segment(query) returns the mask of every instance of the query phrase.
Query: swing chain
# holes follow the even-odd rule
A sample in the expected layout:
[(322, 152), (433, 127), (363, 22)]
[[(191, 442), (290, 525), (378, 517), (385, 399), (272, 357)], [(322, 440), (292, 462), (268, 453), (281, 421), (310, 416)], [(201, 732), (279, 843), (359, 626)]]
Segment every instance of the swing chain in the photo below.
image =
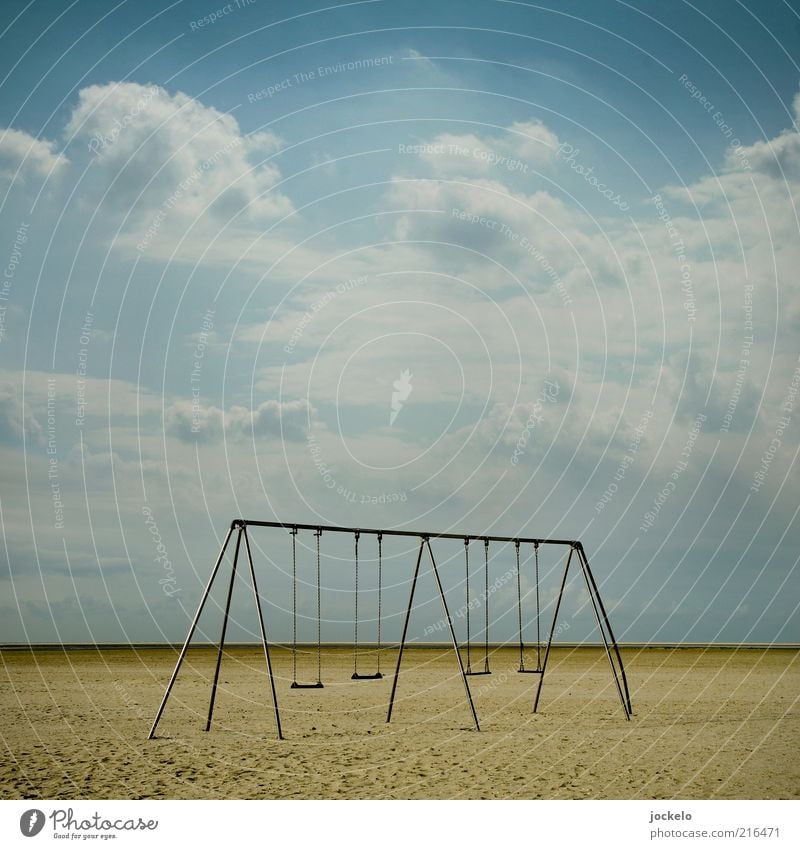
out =
[(377, 673), (380, 673), (381, 643), (382, 598), (382, 539), (383, 535), (380, 531), (377, 536), (378, 548), (378, 611), (377, 634), (377, 666), (376, 664)]
[(322, 529), (318, 527), (315, 533), (316, 539), (316, 554), (317, 576), (317, 684), (321, 684), (321, 578), (320, 555), (320, 540), (322, 533)]
[(536, 603), (536, 621), (537, 643), (537, 670), (541, 670), (541, 646), (540, 623), (540, 605), (539, 582), (539, 542), (534, 542), (535, 566)]
[(489, 538), (484, 538), (485, 560), (484, 572), (485, 578), (484, 604), (485, 620), (484, 642), (485, 656), (484, 668), (485, 672), (489, 673), (489, 589), (488, 566)]
[(466, 672), (471, 673), (470, 646), (471, 641), (470, 630), (470, 610), (471, 604), (469, 586), (469, 537), (464, 537), (466, 576), (466, 649), (467, 658)]
[(518, 612), (519, 634), (519, 670), (521, 673), (524, 669), (524, 653), (523, 632), (522, 609), (521, 580), (520, 557), (520, 542), (517, 538), (515, 541), (516, 559), (517, 584), (518, 588)]
[(354, 533), (354, 552), (355, 574), (355, 587), (354, 640), (354, 654), (353, 658), (354, 674), (358, 675), (358, 650), (359, 638), (358, 634), (359, 624), (358, 598), (359, 594), (359, 559), (358, 550), (359, 544), (360, 532), (357, 528)]
[(292, 564), (293, 612), (293, 627), (292, 650), (292, 666), (293, 682), (296, 682), (297, 678), (296, 670), (297, 666), (297, 589), (296, 566), (296, 546), (297, 528), (293, 527), (290, 531), (292, 538)]

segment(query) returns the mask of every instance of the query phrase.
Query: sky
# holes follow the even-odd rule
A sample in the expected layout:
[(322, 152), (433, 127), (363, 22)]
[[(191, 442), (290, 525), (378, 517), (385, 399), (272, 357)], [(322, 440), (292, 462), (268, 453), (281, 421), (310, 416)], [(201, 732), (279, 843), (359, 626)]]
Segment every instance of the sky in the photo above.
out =
[[(583, 541), (618, 640), (632, 642), (800, 642), (798, 559), (800, 492), (800, 224), (796, 202), (800, 191), (800, 5), (796, 2), (566, 2), (367, 0), (360, 2), (104, 2), (5, 1), (0, 46), (0, 642), (153, 642), (182, 640), (232, 518)], [(472, 543), (470, 576), (475, 635), (488, 603), (492, 642), (518, 639), (514, 546), (489, 548), (489, 599), (483, 598), (483, 545)], [(269, 637), (289, 639), (292, 598), (291, 537), (283, 530), (251, 530)], [(323, 640), (351, 639), (355, 597), (352, 537), (322, 534)], [(383, 638), (398, 639), (416, 553), (414, 539), (385, 539), (383, 564)], [(458, 541), (433, 545), (460, 640), (466, 627), (465, 547)], [(298, 638), (315, 636), (314, 536), (298, 534)], [(556, 639), (598, 639), (579, 573), (571, 573)], [(442, 640), (440, 601), (425, 560), (411, 638)], [(361, 537), (362, 636), (376, 629), (377, 571), (375, 538)], [(542, 546), (539, 588), (543, 633), (549, 626), (565, 550)], [(257, 626), (246, 580), (237, 585), (231, 638), (256, 639)], [(534, 639), (536, 586), (532, 550), (522, 547), (524, 639)], [(219, 581), (200, 638), (214, 639), (225, 583)]]

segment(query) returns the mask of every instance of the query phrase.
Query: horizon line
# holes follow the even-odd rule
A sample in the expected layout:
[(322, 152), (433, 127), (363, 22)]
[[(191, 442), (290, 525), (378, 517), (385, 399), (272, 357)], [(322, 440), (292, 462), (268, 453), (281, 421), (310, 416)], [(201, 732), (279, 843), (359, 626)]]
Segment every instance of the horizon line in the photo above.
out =
[[(154, 641), (150, 642), (86, 642), (0, 643), (0, 651), (33, 650), (81, 650), (96, 649), (100, 650), (133, 649), (181, 649), (183, 642)], [(627, 642), (617, 641), (619, 648), (634, 649), (736, 649), (740, 648), (757, 649), (800, 649), (800, 642), (684, 642), (678, 641), (656, 642)], [(551, 648), (605, 648), (602, 642), (554, 642)], [(451, 642), (425, 642), (408, 640), (406, 646), (417, 648), (452, 648)], [(259, 648), (263, 645), (259, 641), (229, 641), (224, 646), (229, 649)], [(324, 649), (355, 649), (354, 642), (324, 642), (320, 643)], [(518, 643), (489, 643), (490, 649), (519, 649)], [(216, 648), (219, 644), (210, 640), (190, 644), (189, 648)], [(292, 649), (292, 642), (271, 641), (267, 644), (272, 648)], [(359, 643), (359, 649), (377, 651), (379, 644), (372, 642)], [(298, 642), (296, 647), (304, 649), (316, 648), (316, 642)], [(380, 645), (381, 649), (391, 650), (399, 647), (399, 643), (387, 642)], [(536, 642), (525, 645), (525, 651), (536, 651)], [(542, 643), (540, 647), (545, 648), (547, 643)]]

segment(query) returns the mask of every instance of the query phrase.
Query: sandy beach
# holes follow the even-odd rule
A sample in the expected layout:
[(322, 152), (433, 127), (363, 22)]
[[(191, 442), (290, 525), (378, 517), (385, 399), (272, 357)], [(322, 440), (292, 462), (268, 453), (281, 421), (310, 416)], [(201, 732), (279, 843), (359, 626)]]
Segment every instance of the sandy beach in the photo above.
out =
[[(146, 737), (178, 653), (171, 649), (2, 651), (2, 736), (6, 751), (0, 778), (3, 798), (522, 798), (571, 799), (596, 798), (798, 798), (800, 791), (799, 741), (800, 651), (788, 649), (624, 649), (635, 716), (626, 722), (601, 650), (559, 648), (552, 653), (538, 715), (531, 714), (537, 676), (517, 674), (517, 654), (511, 649), (495, 650), (490, 661), (493, 674), (469, 679), (483, 731), (475, 733), (452, 649), (414, 648), (406, 650), (392, 723), (385, 723), (392, 674), (379, 681), (351, 681), (352, 652), (342, 647), (324, 650), (322, 690), (290, 690), (290, 654), (282, 649), (273, 652), (285, 740), (277, 741), (263, 657), (258, 648), (245, 647), (225, 654), (213, 730), (204, 730), (215, 653), (206, 647), (191, 650), (154, 741)], [(383, 671), (392, 673), (395, 652), (387, 649), (382, 658)], [(310, 656), (302, 662), (303, 681), (313, 676)]]

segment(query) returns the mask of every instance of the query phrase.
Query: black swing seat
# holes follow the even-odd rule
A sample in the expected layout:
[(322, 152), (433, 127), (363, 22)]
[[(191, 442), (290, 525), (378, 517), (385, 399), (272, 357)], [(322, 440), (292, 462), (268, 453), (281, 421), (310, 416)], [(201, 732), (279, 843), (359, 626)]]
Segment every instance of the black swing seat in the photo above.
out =
[(527, 669), (521, 666), (517, 671), (518, 673), (529, 674), (542, 674), (543, 670), (539, 669)]
[(487, 665), (484, 670), (474, 670), (468, 669), (465, 671), (465, 675), (475, 676), (476, 675), (487, 675), (492, 674), (490, 670)]
[(377, 672), (373, 674), (360, 674), (354, 672), (351, 676), (351, 680), (374, 680), (381, 679), (385, 676), (380, 672)]
[(324, 688), (324, 684), (322, 682), (310, 683), (300, 683), (293, 681), (290, 687), (292, 689), (315, 689)]

